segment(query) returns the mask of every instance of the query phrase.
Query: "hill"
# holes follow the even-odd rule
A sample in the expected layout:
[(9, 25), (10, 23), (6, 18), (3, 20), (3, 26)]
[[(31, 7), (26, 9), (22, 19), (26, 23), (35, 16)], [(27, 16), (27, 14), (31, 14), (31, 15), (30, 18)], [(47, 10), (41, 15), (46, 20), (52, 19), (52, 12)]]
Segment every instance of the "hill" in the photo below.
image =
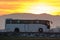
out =
[(53, 28), (59, 26), (60, 26), (60, 16), (54, 16), (47, 14), (43, 13), (45, 14), (36, 14), (24, 13), (13, 13), (15, 14), (3, 15), (5, 16), (0, 16), (0, 29), (5, 29), (5, 21), (7, 18), (18, 19), (29, 19), (42, 20), (48, 20), (53, 22), (53, 24), (51, 24), (51, 28)]

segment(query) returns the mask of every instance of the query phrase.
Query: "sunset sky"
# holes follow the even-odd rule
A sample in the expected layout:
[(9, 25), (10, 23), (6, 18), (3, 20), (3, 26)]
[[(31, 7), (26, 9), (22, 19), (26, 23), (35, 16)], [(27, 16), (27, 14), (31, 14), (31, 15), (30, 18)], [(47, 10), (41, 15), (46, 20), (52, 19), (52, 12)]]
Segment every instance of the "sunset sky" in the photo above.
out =
[(38, 14), (45, 13), (53, 15), (60, 15), (60, 0), (0, 0), (0, 15), (3, 15), (15, 13), (31, 13)]

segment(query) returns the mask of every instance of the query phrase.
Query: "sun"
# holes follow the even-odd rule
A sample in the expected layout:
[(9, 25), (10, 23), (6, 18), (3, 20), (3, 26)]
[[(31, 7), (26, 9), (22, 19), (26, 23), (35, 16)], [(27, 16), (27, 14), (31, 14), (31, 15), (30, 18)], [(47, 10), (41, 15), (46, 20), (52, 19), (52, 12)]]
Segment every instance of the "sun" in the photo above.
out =
[(38, 4), (40, 5), (35, 5), (31, 6), (27, 12), (29, 12), (33, 14), (40, 14), (45, 13), (50, 14), (55, 11), (55, 8), (51, 6), (44, 4)]

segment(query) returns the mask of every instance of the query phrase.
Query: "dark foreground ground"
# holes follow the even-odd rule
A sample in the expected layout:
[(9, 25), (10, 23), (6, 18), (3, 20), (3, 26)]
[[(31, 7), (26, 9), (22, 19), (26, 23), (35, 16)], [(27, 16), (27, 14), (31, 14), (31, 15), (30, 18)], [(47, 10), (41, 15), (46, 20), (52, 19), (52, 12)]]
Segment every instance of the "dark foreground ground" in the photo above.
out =
[(0, 40), (60, 40), (60, 38), (43, 38), (33, 37), (35, 38), (31, 37), (0, 37)]
[[(38, 33), (39, 35), (34, 35), (34, 36), (32, 36), (31, 37), (26, 35), (25, 36), (23, 35), (23, 36), (20, 35), (25, 34), (25, 33), (8, 33), (8, 32), (7, 33), (0, 33), (0, 40), (60, 40), (60, 33)], [(42, 37), (40, 37), (41, 35), (43, 35)], [(34, 33), (34, 34), (37, 34), (37, 33)], [(30, 34), (29, 34), (30, 35)], [(41, 35), (40, 34), (41, 34)], [(39, 35), (40, 35), (40, 36)]]

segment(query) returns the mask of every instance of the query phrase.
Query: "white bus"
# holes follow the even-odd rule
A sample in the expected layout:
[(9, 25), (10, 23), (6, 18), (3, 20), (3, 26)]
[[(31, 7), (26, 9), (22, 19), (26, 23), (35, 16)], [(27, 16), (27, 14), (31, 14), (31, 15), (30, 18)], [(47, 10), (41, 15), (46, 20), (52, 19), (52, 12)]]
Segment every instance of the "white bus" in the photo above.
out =
[(8, 32), (48, 32), (50, 28), (50, 21), (46, 20), (29, 20), (25, 19), (27, 20), (15, 19), (6, 19), (5, 24), (5, 30)]

